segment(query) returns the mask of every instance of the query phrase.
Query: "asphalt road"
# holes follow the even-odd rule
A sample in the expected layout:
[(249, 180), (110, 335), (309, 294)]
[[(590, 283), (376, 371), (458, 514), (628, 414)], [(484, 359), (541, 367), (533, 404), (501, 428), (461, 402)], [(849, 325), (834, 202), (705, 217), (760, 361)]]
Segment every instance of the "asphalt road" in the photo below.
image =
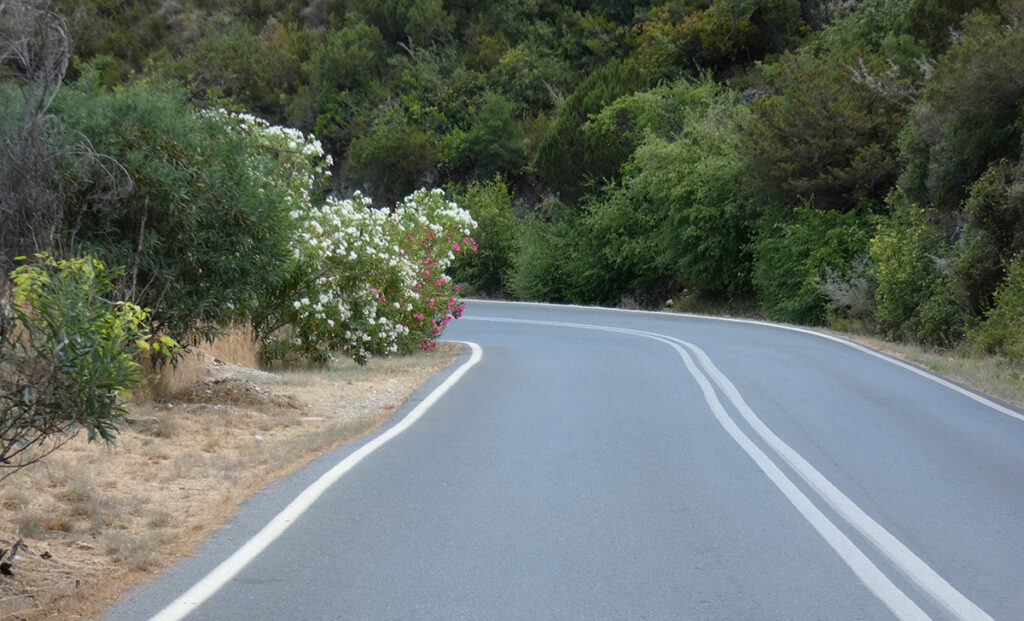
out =
[(178, 619), (339, 619), (1024, 619), (1024, 417), (1018, 412), (860, 346), (811, 332), (753, 323), (674, 315), (470, 301), (464, 318), (450, 324), (445, 338), (471, 342), (455, 365), (421, 389), (385, 428), (310, 465), (251, 499), (200, 551), (110, 610), (109, 619)]

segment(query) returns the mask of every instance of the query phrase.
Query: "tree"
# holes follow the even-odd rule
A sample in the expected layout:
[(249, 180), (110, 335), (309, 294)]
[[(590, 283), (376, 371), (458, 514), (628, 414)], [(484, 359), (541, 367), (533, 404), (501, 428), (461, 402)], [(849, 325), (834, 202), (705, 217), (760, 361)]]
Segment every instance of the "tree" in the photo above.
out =
[(903, 120), (904, 103), (887, 98), (852, 79), (852, 68), (858, 56), (834, 53), (817, 56), (809, 51), (802, 50), (785, 56), (763, 69), (773, 91), (770, 96), (757, 100), (753, 106), (754, 114), (744, 148), (749, 163), (748, 173), (754, 195), (766, 195), (793, 206), (806, 202), (812, 207), (822, 209), (851, 210), (864, 200), (880, 203), (897, 177), (898, 169), (897, 137)]
[(1009, 262), (1006, 277), (995, 291), (993, 304), (986, 314), (984, 321), (974, 328), (968, 335), (967, 341), (972, 347), (989, 354), (999, 354), (1019, 368), (1024, 364), (1024, 316), (1019, 310), (1024, 307), (1024, 254)]
[[(156, 0), (122, 0), (115, 3), (94, 1), (68, 0), (55, 0), (59, 10), (70, 18), (71, 36), (75, 43), (75, 60), (88, 62), (97, 57), (106, 57), (110, 61), (104, 65), (103, 82), (109, 87), (131, 80), (133, 74), (143, 71), (152, 53), (165, 45), (174, 47), (178, 40), (190, 38), (187, 26), (189, 9), (177, 3), (161, 3)], [(77, 77), (77, 72), (72, 70), (73, 77)]]
[(486, 76), (491, 91), (504, 95), (513, 105), (517, 116), (552, 108), (559, 102), (572, 82), (573, 76), (568, 64), (557, 55), (534, 45), (521, 44), (506, 51)]
[(637, 62), (613, 59), (585, 79), (576, 89), (559, 111), (559, 116), (538, 149), (536, 166), (541, 177), (564, 202), (573, 203), (590, 189), (596, 189), (607, 181), (618, 177), (620, 168), (632, 150), (618, 141), (609, 144), (589, 138), (585, 126), (590, 117), (618, 98), (649, 86), (649, 77)]
[(428, 46), (432, 43), (440, 40), (449, 34), (454, 26), (454, 20), (444, 9), (442, 0), (357, 0), (353, 3), (355, 12), (379, 30), (385, 41), (391, 44), (402, 46), (410, 50), (419, 46)]
[(991, 162), (1004, 158), (1018, 158), (1021, 147), (1021, 128), (1017, 125), (1024, 100), (1024, 30), (1018, 19), (1023, 15), (1006, 9), (1006, 17), (976, 13), (965, 20), (963, 34), (937, 62), (932, 76), (914, 109), (901, 141), (903, 156), (908, 164), (899, 184), (910, 200), (924, 206), (934, 206), (947, 213), (958, 209), (972, 183), (984, 172)]
[(943, 231), (931, 221), (926, 211), (913, 205), (898, 191), (894, 191), (889, 200), (892, 205), (892, 212), (889, 218), (881, 223), (870, 244), (871, 272), (878, 284), (875, 294), (877, 326), (888, 339), (915, 341), (938, 346), (948, 346), (959, 340), (965, 327), (966, 305), (950, 269), (952, 253)]
[(1000, 5), (1010, 4), (999, 0), (911, 0), (902, 2), (883, 2), (892, 13), (892, 18), (888, 26), (893, 32), (910, 35), (927, 46), (932, 56), (936, 56), (946, 49), (956, 39), (964, 16), (973, 12), (993, 14), (998, 12)]
[(792, 0), (712, 0), (710, 10), (719, 14), (730, 15), (735, 21), (747, 22), (756, 28), (766, 40), (770, 42), (777, 53), (787, 52), (799, 38), (803, 29), (820, 30), (821, 26), (816, 14), (817, 4), (816, 0), (801, 0), (797, 2)]
[(867, 215), (854, 211), (844, 213), (801, 208), (791, 212), (784, 210), (768, 213), (762, 217), (753, 250), (753, 282), (761, 306), (769, 317), (776, 320), (804, 324), (823, 324), (826, 317), (827, 293), (822, 284), (827, 280), (850, 280), (856, 270), (856, 264), (867, 252), (874, 223)]
[(675, 117), (665, 133), (647, 136), (631, 158), (632, 172), (626, 176), (622, 186), (645, 193), (646, 200), (664, 212), (666, 221), (651, 234), (658, 240), (662, 269), (674, 275), (679, 283), (694, 292), (710, 298), (744, 298), (750, 295), (750, 239), (757, 212), (756, 203), (743, 194), (736, 181), (740, 177), (744, 164), (739, 148), (749, 122), (749, 108), (738, 104), (736, 96), (705, 76), (698, 80), (682, 80), (662, 90), (663, 108), (673, 111)]
[(470, 178), (477, 181), (492, 179), (496, 175), (516, 176), (526, 163), (523, 147), (523, 133), (520, 125), (513, 116), (512, 106), (501, 96), (493, 95), (486, 99), (471, 127), (464, 137), (460, 155), (465, 161), (466, 168), (470, 170)]
[(354, 172), (365, 188), (387, 203), (393, 203), (416, 188), (432, 184), (436, 177), (436, 167), (440, 157), (437, 138), (414, 124), (409, 118), (406, 110), (398, 103), (389, 103), (382, 106), (377, 117), (367, 131), (353, 140), (349, 149), (348, 158)]
[(577, 301), (573, 289), (573, 271), (581, 268), (578, 237), (582, 227), (582, 217), (578, 210), (569, 208), (557, 202), (549, 202), (526, 217), (520, 225), (516, 252), (508, 282), (509, 292), (517, 298), (524, 300), (558, 302)]
[(380, 81), (385, 68), (386, 46), (380, 32), (373, 26), (357, 22), (336, 30), (327, 30), (311, 47), (310, 57), (304, 68), (309, 77), (309, 86), (299, 86), (297, 99), (289, 106), (289, 116), (295, 126), (314, 131), (326, 143), (328, 151), (341, 155), (347, 151), (361, 118), (384, 98)]
[(454, 197), (455, 202), (467, 209), (478, 225), (474, 237), (478, 246), (477, 253), (461, 253), (456, 258), (450, 271), (454, 282), (468, 284), (475, 291), (493, 296), (503, 294), (512, 268), (518, 235), (519, 223), (513, 211), (512, 196), (504, 180), (498, 175), (489, 180), (471, 183)]
[(66, 221), (66, 193), (73, 184), (97, 198), (109, 198), (130, 185), (115, 163), (97, 154), (88, 141), (68, 130), (49, 110), (59, 90), (69, 62), (71, 46), (66, 23), (47, 2), (36, 0), (9, 0), (0, 4), (0, 290), (4, 286), (6, 272), (12, 268), (15, 257), (53, 248), (58, 234)]
[(168, 53), (160, 54), (153, 60), (151, 72), (178, 79), (189, 87), (193, 99), (215, 105), (226, 99), (242, 108), (278, 123), (284, 122), (289, 108), (289, 101), (294, 98), (302, 85), (312, 81), (304, 64), (309, 54), (311, 34), (305, 31), (296, 31), (276, 21), (269, 21), (262, 30), (255, 30), (236, 16), (218, 11), (204, 21), (196, 40), (188, 49), (173, 56)]

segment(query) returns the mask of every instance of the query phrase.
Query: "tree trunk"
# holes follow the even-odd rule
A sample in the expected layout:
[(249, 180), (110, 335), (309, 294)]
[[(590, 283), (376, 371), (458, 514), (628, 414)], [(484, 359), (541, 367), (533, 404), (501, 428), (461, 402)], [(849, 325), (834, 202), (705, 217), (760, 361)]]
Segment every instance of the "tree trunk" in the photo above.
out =
[(778, 53), (783, 53), (787, 50), (787, 46), (779, 31), (773, 26), (765, 20), (760, 6), (758, 6), (750, 16), (749, 21), (763, 33), (768, 37)]
[(821, 25), (817, 20), (812, 9), (812, 0), (801, 0), (800, 3), (802, 16), (804, 20), (810, 28), (813, 31), (817, 32), (821, 30)]

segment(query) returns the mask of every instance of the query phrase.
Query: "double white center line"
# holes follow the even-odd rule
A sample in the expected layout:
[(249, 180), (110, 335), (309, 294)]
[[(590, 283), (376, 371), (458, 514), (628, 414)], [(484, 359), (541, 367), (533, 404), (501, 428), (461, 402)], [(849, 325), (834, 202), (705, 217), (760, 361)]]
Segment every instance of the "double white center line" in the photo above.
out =
[(473, 320), (553, 326), (627, 334), (662, 342), (677, 351), (690, 374), (702, 390), (704, 398), (720, 425), (831, 547), (870, 591), (900, 619), (913, 620), (929, 619), (928, 615), (902, 590), (802, 492), (794, 482), (754, 441), (737, 423), (723, 405), (719, 395), (720, 391), (760, 440), (845, 522), (859, 533), (897, 568), (930, 600), (954, 618), (965, 620), (991, 620), (990, 616), (957, 590), (901, 542), (862, 510), (791, 447), (774, 434), (752, 410), (732, 383), (712, 362), (703, 350), (689, 342), (657, 333), (587, 324), (474, 317)]

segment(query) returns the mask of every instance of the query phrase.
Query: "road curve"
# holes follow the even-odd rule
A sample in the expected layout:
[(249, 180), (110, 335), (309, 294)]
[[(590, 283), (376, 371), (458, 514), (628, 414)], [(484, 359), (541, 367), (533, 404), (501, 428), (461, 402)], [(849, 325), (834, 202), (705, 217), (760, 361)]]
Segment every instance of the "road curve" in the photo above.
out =
[(470, 343), (456, 364), (420, 390), (384, 429), (315, 462), (250, 500), (199, 552), (109, 610), (113, 619), (297, 619), (1024, 619), (1024, 528), (1024, 422), (1020, 412), (843, 339), (766, 324), (667, 314), (473, 301), (445, 337)]

